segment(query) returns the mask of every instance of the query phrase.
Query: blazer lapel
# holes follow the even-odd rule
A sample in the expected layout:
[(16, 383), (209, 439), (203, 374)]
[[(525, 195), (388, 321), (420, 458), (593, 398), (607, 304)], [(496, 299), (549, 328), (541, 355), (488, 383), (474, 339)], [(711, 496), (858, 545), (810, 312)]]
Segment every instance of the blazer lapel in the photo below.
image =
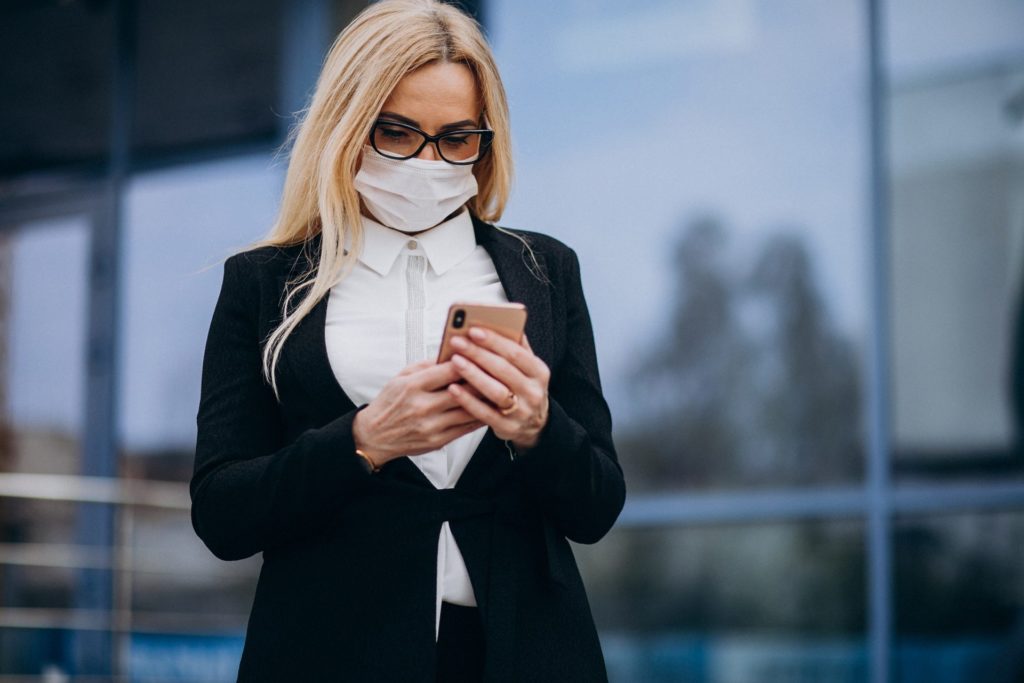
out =
[[(523, 303), (527, 308), (526, 337), (534, 353), (550, 366), (553, 359), (553, 346), (550, 294), (547, 279), (547, 268), (543, 253), (534, 251), (538, 264), (534, 265), (524, 244), (516, 237), (503, 232), (497, 228), (474, 217), (473, 220), (477, 243), (486, 249), (491, 258), (509, 301)], [(489, 428), (456, 484), (456, 488), (463, 490), (480, 486), (483, 480), (497, 481), (501, 479), (511, 464), (507, 449)]]
[[(329, 361), (326, 344), (325, 328), (328, 297), (324, 296), (293, 330), (281, 352), (281, 358), (299, 386), (306, 392), (309, 410), (316, 415), (317, 423), (324, 423), (355, 408), (355, 404), (345, 392), (337, 380)], [(288, 274), (276, 275), (276, 292), (282, 297)]]
[(546, 281), (548, 270), (544, 254), (538, 250), (533, 250), (538, 263), (535, 267), (526, 246), (517, 238), (473, 217), (477, 243), (485, 248), (491, 257), (509, 300), (525, 304), (527, 309), (526, 337), (534, 353), (550, 366), (553, 361), (553, 349), (550, 284)]

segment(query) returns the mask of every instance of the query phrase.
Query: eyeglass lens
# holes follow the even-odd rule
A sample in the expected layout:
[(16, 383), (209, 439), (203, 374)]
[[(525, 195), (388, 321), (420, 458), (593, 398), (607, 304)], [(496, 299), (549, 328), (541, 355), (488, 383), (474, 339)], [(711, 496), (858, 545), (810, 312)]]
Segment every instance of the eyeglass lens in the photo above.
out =
[[(381, 154), (398, 158), (406, 158), (416, 153), (425, 140), (422, 134), (406, 127), (379, 122), (374, 131), (374, 146)], [(452, 162), (463, 162), (472, 161), (480, 157), (482, 133), (453, 131), (437, 141), (438, 151), (444, 160)]]

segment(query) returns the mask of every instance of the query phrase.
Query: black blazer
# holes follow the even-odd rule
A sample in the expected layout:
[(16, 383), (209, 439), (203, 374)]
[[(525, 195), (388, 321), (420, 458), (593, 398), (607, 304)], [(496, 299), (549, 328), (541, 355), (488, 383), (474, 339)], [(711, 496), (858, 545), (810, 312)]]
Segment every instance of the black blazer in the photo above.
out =
[(319, 236), (303, 246), (255, 248), (228, 258), (205, 349), (194, 473), (190, 484), (193, 529), (217, 557), (230, 561), (263, 552), (263, 562), (248, 624), (238, 681), (432, 682), (434, 669), (437, 538), (443, 521), (448, 520), (465, 561), (486, 629), (486, 681), (594, 682), (607, 680), (598, 637), (569, 540), (594, 544), (609, 531), (624, 504), (625, 485), (612, 440), (610, 413), (601, 392), (592, 331), (575, 253), (556, 239), (533, 232), (515, 231), (532, 245), (541, 269), (537, 270), (518, 239), (474, 218), (475, 238), (490, 254), (509, 299), (528, 306), (527, 336), (534, 351), (551, 368), (549, 421), (534, 449), (518, 456), (489, 430), (454, 488), (437, 490), (408, 458), (397, 458), (372, 475), (354, 452), (351, 424), (357, 409), (339, 385), (329, 364), (325, 341), (325, 296), (285, 341), (278, 367), (279, 404), (261, 374), (260, 343), (278, 323), (285, 280), (317, 253)]

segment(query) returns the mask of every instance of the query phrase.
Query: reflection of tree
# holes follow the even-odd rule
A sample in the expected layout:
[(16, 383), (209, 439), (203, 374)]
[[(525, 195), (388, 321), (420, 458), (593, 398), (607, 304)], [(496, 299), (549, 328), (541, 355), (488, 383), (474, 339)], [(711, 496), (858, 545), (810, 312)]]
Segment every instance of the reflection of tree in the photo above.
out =
[[(723, 225), (712, 217), (688, 224), (672, 254), (676, 278), (664, 336), (642, 356), (632, 377), (637, 418), (616, 438), (631, 490), (650, 488), (808, 484), (861, 481), (861, 394), (855, 347), (835, 327), (815, 281), (813, 263), (796, 230), (776, 232), (754, 255), (749, 268), (737, 268)], [(827, 637), (862, 643), (867, 625), (864, 521), (832, 521), (617, 530), (603, 543), (577, 549), (602, 630), (641, 636), (682, 635), (698, 639), (724, 634), (751, 637), (796, 636), (810, 652)], [(1024, 548), (1024, 517), (1011, 513), (898, 519), (895, 529), (893, 607), (897, 636), (893, 660), (917, 666), (922, 656), (967, 667), (992, 683), (1024, 682), (1024, 619), (1020, 610), (1024, 570), (1018, 549)], [(1024, 379), (1017, 375), (1020, 405), (1024, 405)]]
[(757, 348), (759, 375), (770, 373), (754, 396), (751, 408), (757, 414), (748, 437), (747, 452), (755, 461), (749, 464), (768, 463), (783, 478), (801, 482), (853, 478), (860, 470), (860, 393), (855, 353), (851, 344), (832, 329), (825, 307), (816, 290), (809, 258), (801, 242), (794, 237), (782, 235), (772, 239), (762, 253), (750, 280), (748, 297), (763, 301), (768, 327), (774, 331)]
[(701, 218), (688, 226), (674, 252), (677, 280), (667, 335), (639, 362), (632, 384), (640, 418), (618, 439), (635, 488), (672, 485), (737, 485), (760, 482), (797, 483), (849, 480), (861, 472), (860, 391), (856, 356), (853, 345), (836, 331), (816, 286), (811, 261), (800, 239), (781, 232), (763, 247), (748, 274), (728, 267), (726, 229), (714, 218)]
[(657, 482), (702, 480), (709, 472), (696, 460), (679, 454), (692, 451), (693, 444), (700, 444), (701, 462), (720, 462), (738, 450), (738, 436), (729, 423), (729, 399), (739, 388), (748, 351), (744, 348), (731, 305), (730, 284), (720, 263), (720, 253), (724, 239), (722, 228), (712, 220), (694, 223), (675, 250), (678, 300), (671, 315), (668, 336), (641, 364), (635, 377), (638, 404), (646, 417), (635, 436), (626, 440), (633, 472)]
[(576, 547), (600, 628), (614, 632), (716, 634), (802, 634), (815, 637), (862, 637), (866, 626), (866, 591), (864, 542), (860, 524), (843, 521), (789, 523), (617, 531), (595, 546)]
[[(815, 281), (811, 258), (795, 231), (779, 231), (755, 253), (749, 268), (737, 268), (724, 225), (712, 216), (689, 223), (672, 253), (676, 282), (664, 308), (669, 312), (664, 335), (643, 354), (632, 378), (634, 421), (616, 437), (631, 489), (817, 483), (855, 480), (861, 469), (860, 390), (854, 346), (836, 330)], [(836, 522), (827, 524), (770, 525), (738, 529), (692, 530), (678, 536), (634, 531), (620, 538), (618, 552), (603, 559), (592, 556), (593, 568), (603, 561), (608, 595), (603, 596), (605, 627), (655, 631), (667, 628), (685, 631), (774, 630), (821, 634), (862, 634), (865, 627), (863, 542), (855, 527)]]

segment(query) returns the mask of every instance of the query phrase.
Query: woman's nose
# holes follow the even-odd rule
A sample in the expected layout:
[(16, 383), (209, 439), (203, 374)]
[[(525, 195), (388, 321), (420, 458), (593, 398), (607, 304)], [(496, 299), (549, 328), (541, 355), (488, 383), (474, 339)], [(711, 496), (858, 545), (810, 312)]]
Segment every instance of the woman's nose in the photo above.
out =
[(427, 160), (439, 160), (439, 158), (436, 147), (434, 143), (427, 143), (417, 156), (417, 158)]

